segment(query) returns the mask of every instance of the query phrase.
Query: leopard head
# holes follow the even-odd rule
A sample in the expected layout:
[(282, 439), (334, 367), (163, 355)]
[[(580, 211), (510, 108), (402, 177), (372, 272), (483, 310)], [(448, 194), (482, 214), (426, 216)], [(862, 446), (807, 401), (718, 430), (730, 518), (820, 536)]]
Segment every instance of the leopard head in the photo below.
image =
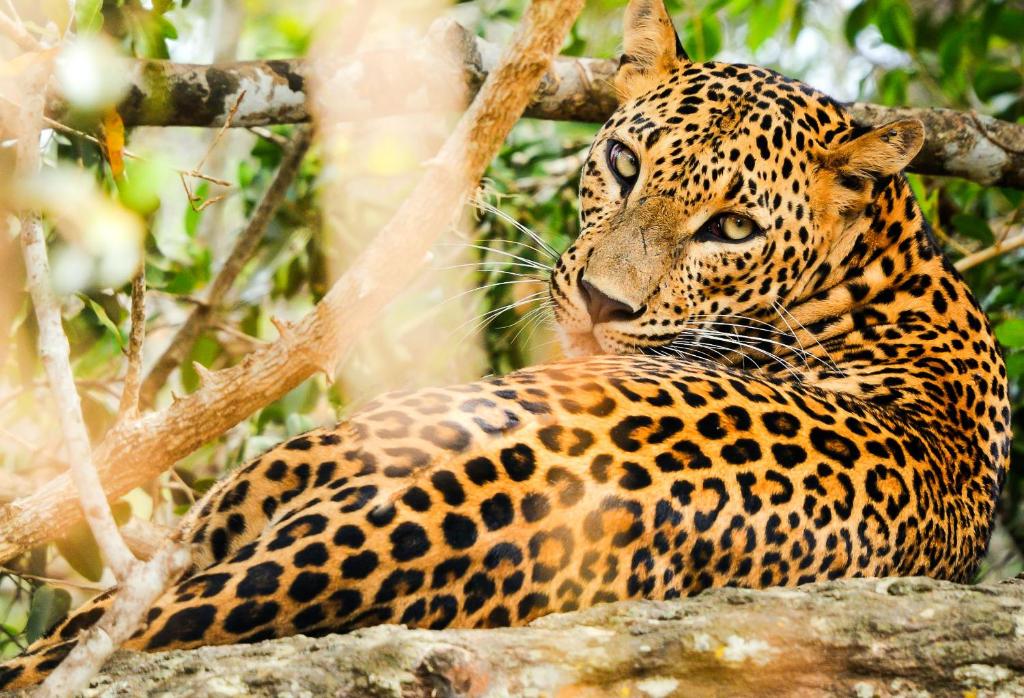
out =
[(552, 275), (551, 290), (564, 347), (570, 355), (653, 351), (677, 341), (686, 328), (714, 321), (728, 327), (731, 318), (741, 318), (743, 323), (777, 321), (780, 309), (792, 307), (842, 279), (862, 247), (885, 242), (873, 237), (871, 207), (921, 148), (924, 128), (918, 120), (901, 120), (875, 128), (858, 127), (841, 105), (806, 85), (763, 68), (714, 62), (698, 63), (688, 59), (661, 0), (631, 0), (626, 13), (624, 51), (615, 82), (621, 105), (599, 132), (583, 170), (580, 189), (581, 235), (560, 259)]

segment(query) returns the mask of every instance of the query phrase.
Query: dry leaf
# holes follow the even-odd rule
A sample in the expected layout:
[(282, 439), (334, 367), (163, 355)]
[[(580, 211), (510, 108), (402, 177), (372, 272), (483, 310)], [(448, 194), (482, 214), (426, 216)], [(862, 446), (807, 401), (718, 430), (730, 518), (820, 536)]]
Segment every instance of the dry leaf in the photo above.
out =
[(116, 109), (109, 109), (102, 120), (103, 136), (103, 145), (106, 156), (110, 165), (112, 174), (115, 179), (120, 179), (124, 172), (124, 160), (125, 130), (123, 122)]

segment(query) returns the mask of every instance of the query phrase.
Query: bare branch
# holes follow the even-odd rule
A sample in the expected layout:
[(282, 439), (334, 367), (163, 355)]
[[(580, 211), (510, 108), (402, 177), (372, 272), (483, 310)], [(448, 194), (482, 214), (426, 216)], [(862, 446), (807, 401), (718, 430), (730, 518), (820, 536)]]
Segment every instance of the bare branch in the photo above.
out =
[[(59, 302), (50, 287), (50, 273), (41, 220), (38, 214), (26, 213), (21, 216), (21, 242), (28, 285), (39, 329), (39, 352), (57, 408), (70, 463), (70, 471), (87, 521), (102, 551), (105, 560), (119, 580), (126, 579), (132, 567), (133, 557), (121, 538), (92, 460), (91, 448), (71, 367), (69, 343), (63, 329)], [(30, 133), (21, 137), (19, 145), (19, 164), (23, 172), (38, 168), (38, 137)]]
[(6, 36), (14, 42), (22, 50), (30, 52), (44, 50), (46, 47), (28, 32), (20, 21), (13, 18), (0, 10), (0, 33)]
[(146, 406), (152, 404), (157, 392), (164, 384), (170, 374), (188, 355), (201, 332), (207, 327), (241, 272), (255, 253), (275, 213), (295, 176), (311, 142), (311, 129), (304, 126), (298, 129), (283, 154), (278, 170), (252, 214), (245, 228), (239, 235), (223, 266), (210, 286), (202, 303), (198, 303), (175, 335), (167, 348), (150, 370), (143, 383), (140, 395), (141, 403)]
[(133, 277), (131, 297), (131, 326), (127, 356), (128, 364), (118, 412), (117, 421), (137, 416), (142, 375), (143, 346), (145, 335), (146, 312), (145, 307), (145, 294), (146, 288), (144, 267)]
[[(215, 127), (223, 125), (240, 95), (245, 94), (231, 122), (237, 128), (308, 121), (309, 113), (307, 81), (317, 66), (301, 59), (198, 65), (178, 64), (165, 61), (137, 61), (132, 64), (130, 93), (118, 109), (126, 125), (182, 125)], [(849, 106), (860, 123), (878, 125), (906, 117), (918, 118), (926, 125), (926, 142), (910, 169), (926, 174), (963, 177), (986, 185), (1024, 188), (1024, 126), (973, 113), (944, 109), (897, 109), (858, 102)], [(615, 108), (616, 99), (611, 80), (617, 67), (614, 60), (564, 57), (557, 60), (542, 81), (524, 115), (531, 117), (558, 120), (604, 122)], [(417, 112), (431, 107), (423, 102), (423, 95), (444, 91), (438, 86), (461, 75), (474, 92), (495, 67), (499, 49), (454, 23), (446, 31), (445, 38), (456, 68), (452, 74), (438, 72), (436, 67), (425, 65), (417, 78), (425, 89), (397, 97), (390, 106), (397, 112)], [(67, 109), (56, 99), (51, 99), (51, 115), (62, 115)], [(386, 63), (386, 57), (378, 53), (364, 59)], [(377, 113), (353, 116), (381, 116)], [(362, 71), (369, 75), (380, 71)]]
[[(94, 627), (87, 631), (78, 644), (33, 694), (38, 698), (60, 697), (74, 694), (98, 669), (114, 650), (134, 633), (148, 610), (166, 587), (169, 580), (180, 576), (191, 560), (190, 550), (176, 541), (170, 541), (147, 563), (141, 563), (133, 556), (117, 528), (93, 456), (70, 361), (70, 347), (63, 328), (59, 301), (50, 286), (50, 273), (42, 221), (38, 213), (26, 212), (20, 216), (20, 236), (28, 288), (34, 309), (39, 333), (39, 352), (56, 406), (69, 461), (70, 476), (61, 477), (72, 482), (70, 504), (83, 513), (104, 558), (121, 587), (117, 600)], [(22, 177), (32, 176), (40, 169), (39, 138), (42, 114), (25, 110), (20, 121), (22, 125), (17, 144), (17, 172)], [(141, 300), (145, 289), (140, 278), (133, 286), (133, 335), (129, 371), (122, 406), (126, 412), (133, 412), (135, 390), (145, 317)]]
[[(520, 27), (474, 101), (399, 211), (314, 309), (289, 333), (232, 367), (215, 373), (217, 379), (175, 402), (164, 411), (113, 427), (97, 450), (96, 456), (109, 496), (116, 497), (153, 478), (177, 461), (253, 412), (288, 392), (315, 372), (332, 366), (384, 305), (414, 277), (431, 246), (459, 212), (530, 99), (583, 4), (583, 0), (534, 0), (526, 10)], [(70, 481), (62, 476), (7, 508), (0, 523), (0, 561), (54, 538), (80, 518)]]
[(958, 271), (963, 272), (998, 256), (1024, 246), (1024, 230), (1005, 237), (990, 246), (968, 255), (957, 261), (955, 265)]

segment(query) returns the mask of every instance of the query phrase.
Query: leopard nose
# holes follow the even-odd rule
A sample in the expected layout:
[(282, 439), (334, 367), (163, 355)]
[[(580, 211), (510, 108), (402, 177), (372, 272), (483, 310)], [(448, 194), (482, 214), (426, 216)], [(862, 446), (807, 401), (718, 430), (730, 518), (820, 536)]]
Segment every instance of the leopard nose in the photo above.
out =
[(630, 320), (638, 317), (643, 313), (644, 308), (635, 309), (623, 302), (609, 296), (587, 280), (581, 279), (580, 284), (581, 295), (594, 325), (606, 322)]

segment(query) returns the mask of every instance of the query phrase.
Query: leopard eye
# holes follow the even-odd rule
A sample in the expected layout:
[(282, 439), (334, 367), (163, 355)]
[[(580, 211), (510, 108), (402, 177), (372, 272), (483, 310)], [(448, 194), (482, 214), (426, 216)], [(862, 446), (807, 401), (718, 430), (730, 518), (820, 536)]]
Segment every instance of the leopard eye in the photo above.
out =
[(755, 224), (748, 218), (731, 214), (723, 217), (721, 223), (721, 229), (723, 237), (734, 242), (738, 242), (749, 238), (756, 230)]
[(634, 183), (639, 173), (639, 162), (637, 157), (629, 148), (619, 141), (611, 140), (607, 157), (609, 167), (620, 182), (630, 185)]
[(715, 240), (721, 242), (736, 243), (743, 242), (760, 233), (760, 228), (750, 219), (744, 216), (736, 214), (722, 214), (709, 220), (698, 233), (698, 239)]

